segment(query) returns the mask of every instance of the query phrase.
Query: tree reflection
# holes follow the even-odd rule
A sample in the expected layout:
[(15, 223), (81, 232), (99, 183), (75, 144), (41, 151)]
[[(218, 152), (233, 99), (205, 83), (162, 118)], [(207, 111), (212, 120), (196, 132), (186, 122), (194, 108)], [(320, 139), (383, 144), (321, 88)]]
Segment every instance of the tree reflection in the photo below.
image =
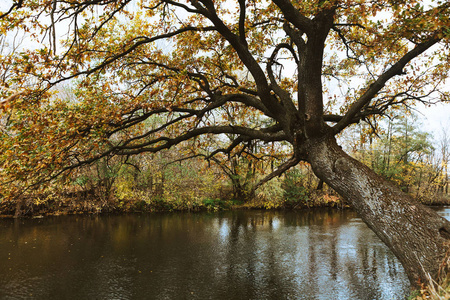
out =
[(57, 299), (115, 299), (272, 299), (401, 299), (408, 291), (407, 279), (398, 261), (368, 228), (350, 211), (321, 210), (289, 212), (234, 211), (211, 214), (163, 214), (89, 217), (64, 217), (35, 220), (12, 221), (0, 220), (0, 258), (4, 263), (0, 264), (0, 298), (27, 298), (32, 293), (36, 298)]

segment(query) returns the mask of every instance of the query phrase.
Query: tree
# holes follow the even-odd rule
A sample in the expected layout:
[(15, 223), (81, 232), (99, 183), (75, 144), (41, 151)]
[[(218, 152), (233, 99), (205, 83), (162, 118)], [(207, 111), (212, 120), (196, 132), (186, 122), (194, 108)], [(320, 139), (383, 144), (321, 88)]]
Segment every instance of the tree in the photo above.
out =
[(377, 128), (376, 138), (369, 137), (369, 145), (365, 145), (366, 135), (362, 129), (361, 134), (359, 150), (356, 154), (357, 159), (369, 166), (377, 173), (394, 182), (404, 191), (408, 193), (412, 193), (411, 187), (416, 187), (418, 192), (421, 184), (421, 178), (426, 168), (430, 169), (434, 169), (433, 163), (429, 160), (434, 152), (430, 134), (420, 130), (421, 124), (416, 115), (406, 112), (393, 117), (385, 126), (377, 125), (380, 127), (387, 127), (386, 132), (381, 128)]
[[(34, 0), (30, 1), (13, 1), (9, 9), (0, 15), (2, 33), (21, 30), (45, 45), (1, 58), (1, 67), (11, 66), (2, 85), (22, 94), (3, 103), (3, 109), (13, 114), (1, 136), (0, 166), (5, 183), (20, 180), (22, 186), (37, 186), (63, 173), (111, 155), (129, 156), (145, 152), (158, 152), (189, 141), (194, 145), (201, 136), (229, 134), (235, 137), (226, 148), (216, 149), (216, 153), (229, 153), (240, 145), (254, 141), (269, 143), (289, 142), (293, 156), (261, 182), (265, 182), (303, 161), (308, 162), (318, 177), (350, 201), (361, 217), (401, 261), (412, 284), (438, 278), (441, 264), (449, 249), (450, 223), (431, 210), (419, 204), (363, 164), (348, 156), (336, 143), (335, 136), (355, 123), (379, 118), (401, 106), (409, 106), (415, 103), (449, 99), (448, 91), (443, 90), (449, 67), (450, 5), (447, 1), (375, 1), (326, 0), (218, 1), (208, 0), (86, 1)], [(67, 104), (51, 92), (57, 84), (67, 80), (77, 81), (77, 104)], [(166, 121), (157, 128), (144, 127), (142, 122), (157, 115)], [(337, 85), (344, 93), (332, 93)], [(4, 90), (4, 98), (12, 95)]]
[(447, 128), (443, 128), (441, 134), (441, 136), (439, 144), (441, 152), (441, 166), (442, 170), (441, 189), (442, 193), (448, 195), (449, 178), (448, 177), (448, 166), (450, 158), (449, 148), (450, 146), (450, 136)]

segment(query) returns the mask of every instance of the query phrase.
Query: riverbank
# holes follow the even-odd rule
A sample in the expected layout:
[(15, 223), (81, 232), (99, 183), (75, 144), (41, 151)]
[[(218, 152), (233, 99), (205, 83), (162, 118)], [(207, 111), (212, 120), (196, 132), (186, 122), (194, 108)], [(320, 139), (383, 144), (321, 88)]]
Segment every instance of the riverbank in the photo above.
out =
[[(333, 207), (342, 209), (351, 207), (341, 197), (332, 193), (321, 191), (313, 191), (306, 196), (304, 195), (297, 200), (291, 198), (285, 199), (269, 199), (265, 197), (254, 197), (246, 201), (233, 199), (192, 199), (166, 200), (162, 198), (156, 198), (148, 200), (134, 199), (120, 199), (116, 198), (104, 199), (93, 195), (77, 194), (39, 195), (12, 201), (4, 201), (0, 202), (0, 218), (31, 218), (60, 215), (83, 214), (124, 213), (162, 212), (181, 211), (186, 211), (190, 212), (203, 211), (212, 211), (242, 209), (261, 209), (268, 210), (272, 209), (285, 210), (294, 210), (329, 207)], [(450, 197), (436, 197), (425, 201), (420, 201), (424, 204), (430, 206), (445, 206), (450, 205)]]
[(129, 199), (125, 200), (115, 199), (102, 199), (91, 197), (85, 197), (41, 195), (37, 197), (25, 199), (21, 199), (17, 201), (6, 201), (0, 202), (0, 218), (14, 218), (23, 217), (28, 218), (60, 215), (81, 214), (124, 213), (162, 212), (183, 211), (193, 212), (202, 211), (212, 211), (242, 209), (303, 209), (323, 207), (333, 207), (346, 208), (348, 206), (340, 197), (321, 193), (316, 193), (306, 201), (267, 201), (264, 199), (256, 198), (246, 201), (231, 199), (181, 199), (177, 201), (167, 201), (161, 198), (157, 198), (150, 200)]

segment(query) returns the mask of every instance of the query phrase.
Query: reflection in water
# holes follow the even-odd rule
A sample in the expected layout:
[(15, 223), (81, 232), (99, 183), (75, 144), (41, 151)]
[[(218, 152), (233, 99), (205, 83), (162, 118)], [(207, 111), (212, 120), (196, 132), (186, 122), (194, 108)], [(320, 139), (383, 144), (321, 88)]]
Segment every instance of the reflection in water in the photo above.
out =
[(408, 281), (399, 262), (368, 228), (352, 211), (314, 210), (298, 212), (233, 211), (220, 213), (131, 215), (87, 217), (73, 216), (48, 218), (37, 220), (0, 220), (0, 299), (208, 299), (402, 299), (409, 291)]

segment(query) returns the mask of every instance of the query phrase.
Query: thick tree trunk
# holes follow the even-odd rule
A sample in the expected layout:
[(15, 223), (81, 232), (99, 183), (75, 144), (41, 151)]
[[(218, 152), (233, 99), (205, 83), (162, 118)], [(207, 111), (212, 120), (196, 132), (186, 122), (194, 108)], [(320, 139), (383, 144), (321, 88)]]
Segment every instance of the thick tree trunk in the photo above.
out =
[(450, 234), (450, 223), (433, 211), (415, 201), (392, 184), (376, 174), (371, 169), (347, 155), (336, 143), (334, 137), (308, 142), (308, 159), (316, 175), (349, 201), (363, 220), (393, 252), (401, 262), (411, 282), (414, 287), (421, 283), (428, 284), (430, 277), (436, 280), (449, 248)]

